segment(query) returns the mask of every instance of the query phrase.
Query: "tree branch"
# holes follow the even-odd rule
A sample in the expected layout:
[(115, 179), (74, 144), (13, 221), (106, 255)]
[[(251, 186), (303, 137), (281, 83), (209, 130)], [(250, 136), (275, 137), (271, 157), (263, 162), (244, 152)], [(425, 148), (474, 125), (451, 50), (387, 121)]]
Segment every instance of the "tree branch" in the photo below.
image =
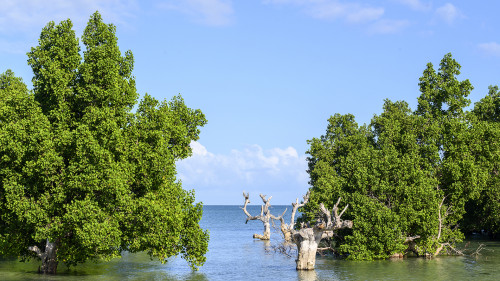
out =
[[(323, 231), (332, 230), (343, 228), (352, 228), (352, 221), (348, 220), (342, 220), (341, 217), (347, 209), (348, 205), (347, 204), (339, 215), (338, 212), (338, 206), (341, 200), (340, 196), (331, 212), (325, 207), (323, 203), (320, 203), (319, 208), (320, 206), (320, 212), (322, 213), (321, 218), (322, 222), (317, 226), (318, 229), (322, 229)], [(334, 216), (332, 222), (332, 212)]]
[(419, 235), (415, 235), (415, 236), (406, 237), (405, 240), (404, 244), (405, 243), (411, 242), (413, 241), (420, 238), (420, 237)]
[(27, 248), (29, 249), (28, 250), (35, 252), (40, 258), (42, 258), (43, 254), (40, 249), (36, 246), (31, 246)]
[[(442, 229), (442, 225), (443, 219), (441, 214), (441, 210), (442, 206), (443, 205), (446, 198), (446, 196), (444, 196), (439, 206), (438, 211), (438, 219), (439, 223), (437, 239), (438, 243), (441, 235)], [(440, 248), (439, 251), (441, 250)]]
[(263, 209), (261, 205), (261, 215), (257, 216), (253, 216), (248, 212), (246, 208), (248, 203), (250, 203), (249, 197), (249, 193), (242, 192), (245, 199), (245, 202), (243, 208), (241, 208), (247, 216), (246, 223), (250, 220), (262, 220), (263, 214)]
[(271, 214), (270, 215), (271, 218), (275, 220), (279, 220), (282, 224), (284, 220), (283, 217), (287, 210), (287, 208), (285, 208), (284, 212), (279, 216), (277, 217)]
[[(331, 214), (329, 210), (327, 209), (326, 208), (323, 203), (320, 203), (319, 206), (320, 210), (322, 214), (325, 225), (324, 226), (320, 224), (320, 228), (326, 228), (331, 226), (332, 225)], [(335, 206), (334, 209), (335, 211)]]
[(306, 204), (307, 204), (310, 194), (310, 191), (308, 191), (303, 197), (303, 202), (299, 204), (298, 198), (297, 198), (295, 203), (292, 203), (292, 208), (293, 206), (292, 212), (290, 224), (291, 227), (292, 225), (292, 228), (295, 223), (295, 215), (298, 209), (298, 208), (302, 207)]

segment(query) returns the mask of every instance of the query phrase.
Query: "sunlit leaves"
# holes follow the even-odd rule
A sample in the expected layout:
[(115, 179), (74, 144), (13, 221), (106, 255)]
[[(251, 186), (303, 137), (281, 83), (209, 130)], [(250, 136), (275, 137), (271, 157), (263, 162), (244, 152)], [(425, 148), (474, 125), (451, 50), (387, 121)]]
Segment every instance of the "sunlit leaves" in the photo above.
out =
[[(498, 89), (491, 86), (489, 95), (475, 105), (473, 114), (465, 109), (470, 103), (467, 97), (473, 88), (468, 80), (460, 81), (455, 77), (460, 73), (460, 65), (448, 54), (442, 59), (438, 72), (434, 70), (432, 64), (428, 64), (419, 82), (421, 94), (416, 111), (412, 111), (406, 102), (385, 100), (382, 114), (373, 117), (370, 126), (358, 126), (353, 116), (336, 114), (330, 118), (325, 135), (311, 140), (308, 159), (311, 189), (309, 203), (304, 207), (302, 220), (314, 220), (318, 204), (322, 202), (331, 206), (339, 196), (350, 205), (345, 215), (354, 222), (352, 231), (343, 231), (334, 239), (337, 250), (352, 259), (365, 259), (386, 258), (396, 253), (433, 254), (440, 243), (460, 241), (464, 236), (457, 227), (465, 212), (465, 204), (478, 199), (490, 225), (499, 225), (498, 203), (493, 203), (498, 194), (499, 133), (498, 126), (481, 120), (495, 120), (498, 114)], [(409, 244), (406, 237), (420, 236)]]
[(188, 108), (180, 96), (161, 102), (146, 94), (136, 112), (132, 112), (138, 96), (132, 74), (134, 58), (129, 50), (122, 56), (118, 47), (115, 26), (103, 23), (100, 13), (94, 13), (91, 17), (82, 37), (83, 59), (70, 19), (56, 25), (51, 21), (42, 31), (39, 42), (28, 54), (28, 62), (34, 71), (33, 92), (29, 92), (23, 82), (10, 71), (0, 75), (0, 254), (18, 256), (25, 260), (36, 256), (27, 247), (36, 245), (42, 249), (47, 238), (57, 246), (57, 259), (71, 266), (89, 260), (109, 259), (120, 256), (121, 251), (144, 251), (164, 262), (171, 256), (182, 255), (194, 269), (203, 264), (208, 245), (208, 233), (199, 227), (202, 212), (201, 203), (195, 204), (194, 193), (183, 189), (176, 177), (175, 161), (191, 155), (190, 142), (198, 139), (199, 128), (207, 122), (201, 111)]

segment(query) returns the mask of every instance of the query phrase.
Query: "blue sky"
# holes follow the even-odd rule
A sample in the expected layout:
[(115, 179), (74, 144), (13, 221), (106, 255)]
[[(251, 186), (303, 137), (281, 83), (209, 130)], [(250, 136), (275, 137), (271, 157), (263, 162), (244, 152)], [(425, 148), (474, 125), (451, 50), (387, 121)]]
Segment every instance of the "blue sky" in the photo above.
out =
[(418, 80), (429, 61), (438, 66), (441, 58), (449, 51), (462, 66), (461, 79), (469, 79), (475, 88), (470, 97), (473, 102), (484, 96), (489, 85), (500, 85), (500, 1), (440, 1), (406, 0), (353, 1), (341, 0), (189, 0), (182, 1), (96, 0), (46, 0), (42, 1), (2, 0), (0, 7), (0, 72), (11, 69), (29, 84), (32, 77), (26, 54), (36, 43), (42, 27), (50, 20), (58, 22), (70, 17), (79, 37), (91, 13), (99, 9), (106, 23), (115, 23), (121, 51), (132, 50), (135, 58), (135, 73), (139, 94), (148, 93), (162, 101), (180, 93), (190, 107), (202, 109), (208, 120), (198, 143), (193, 143), (194, 156), (178, 163), (179, 177), (186, 189), (195, 189), (197, 199), (207, 204), (243, 204), (242, 190), (250, 192), (252, 203), (258, 203), (258, 193), (273, 195), (273, 204), (289, 204), (307, 191), (307, 140), (325, 133), (328, 117), (336, 113), (353, 113), (360, 124), (369, 122), (373, 115), (380, 113), (384, 99), (405, 100), (415, 109), (418, 93)]

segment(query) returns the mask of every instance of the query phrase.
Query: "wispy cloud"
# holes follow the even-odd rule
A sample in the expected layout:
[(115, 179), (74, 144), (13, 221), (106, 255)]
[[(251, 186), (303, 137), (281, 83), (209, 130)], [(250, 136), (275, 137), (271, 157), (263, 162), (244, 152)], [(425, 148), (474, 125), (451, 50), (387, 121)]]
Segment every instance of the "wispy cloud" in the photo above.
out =
[(208, 151), (204, 146), (197, 142), (192, 142), (191, 146), (193, 150), (193, 156), (177, 163), (179, 177), (187, 190), (195, 187), (197, 194), (202, 194), (201, 200), (210, 202), (215, 195), (209, 192), (218, 192), (240, 196), (243, 189), (253, 193), (264, 192), (283, 195), (279, 198), (287, 204), (292, 201), (307, 189), (308, 176), (306, 172), (307, 163), (304, 155), (300, 156), (293, 147), (281, 148), (276, 148), (265, 150), (258, 145), (252, 145), (240, 150), (233, 149), (227, 154), (215, 154)]
[(478, 45), (479, 50), (483, 52), (485, 55), (492, 56), (496, 56), (500, 57), (500, 44), (495, 42), (491, 42), (487, 43), (483, 43), (479, 44)]
[(9, 33), (30, 32), (34, 30), (37, 32), (50, 21), (58, 22), (70, 18), (74, 24), (76, 28), (82, 30), (92, 13), (98, 10), (103, 16), (107, 22), (112, 22), (116, 24), (124, 23), (131, 17), (138, 7), (135, 0), (110, 0), (106, 1), (94, 0), (71, 0), (73, 1), (57, 0), (34, 1), (26, 0), (3, 0), (0, 9), (0, 33)]
[[(325, 0), (265, 0), (264, 3), (278, 5), (292, 5), (297, 7), (307, 14), (314, 18), (325, 20), (340, 20), (350, 24), (357, 24), (365, 27), (367, 32), (371, 34), (388, 34), (400, 32), (411, 23), (405, 19), (387, 19), (384, 7), (371, 5), (353, 1)], [(394, 0), (409, 6), (415, 10), (423, 10), (428, 9), (428, 5), (418, 0)]]
[(207, 25), (218, 26), (229, 25), (233, 20), (234, 12), (231, 0), (167, 0), (160, 3), (159, 7), (170, 10), (173, 10), (184, 14), (188, 16), (196, 22)]
[(395, 1), (400, 3), (409, 7), (413, 10), (420, 11), (426, 11), (430, 10), (432, 6), (430, 3), (426, 3), (419, 0), (395, 0)]
[(464, 16), (460, 10), (452, 4), (450, 3), (446, 3), (446, 4), (438, 8), (437, 8), (435, 13), (437, 18), (447, 23), (447, 24), (452, 25), (456, 20), (464, 17)]
[(367, 5), (349, 1), (343, 2), (335, 0), (269, 0), (263, 2), (268, 4), (283, 5), (285, 4), (299, 7), (308, 14), (315, 18), (326, 20), (342, 19), (350, 23), (362, 23), (376, 20), (382, 17), (385, 11), (383, 7), (374, 7)]
[(60, 0), (47, 0), (43, 1), (23, 0), (3, 0), (0, 6), (0, 51), (7, 53), (24, 53), (28, 51), (34, 39), (38, 37), (43, 27), (50, 21), (59, 22), (69, 18), (73, 23), (77, 36), (81, 35), (88, 20), (94, 11), (99, 11), (106, 22), (123, 25), (126, 25), (138, 10), (138, 6), (135, 0), (110, 0), (106, 1), (96, 0), (74, 0), (70, 1)]
[(369, 28), (369, 32), (373, 34), (388, 34), (395, 33), (399, 32), (408, 26), (411, 23), (407, 20), (397, 20), (383, 19), (373, 23)]
[(342, 3), (335, 1), (328, 1), (321, 3), (314, 3), (308, 8), (308, 12), (314, 17), (321, 19), (338, 19), (336, 18), (344, 19), (348, 22), (353, 23), (361, 23), (371, 21), (378, 19), (384, 15), (384, 9), (380, 7), (374, 7), (364, 6), (359, 4), (353, 3)]

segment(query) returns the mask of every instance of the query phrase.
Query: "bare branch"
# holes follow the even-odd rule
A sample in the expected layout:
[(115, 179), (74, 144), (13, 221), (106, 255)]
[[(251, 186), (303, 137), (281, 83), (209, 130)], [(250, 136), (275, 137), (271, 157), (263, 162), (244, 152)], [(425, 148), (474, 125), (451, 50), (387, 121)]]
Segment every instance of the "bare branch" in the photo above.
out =
[[(317, 226), (318, 229), (324, 231), (333, 230), (343, 228), (352, 228), (352, 221), (348, 220), (342, 220), (341, 217), (347, 209), (348, 205), (347, 204), (339, 215), (338, 212), (338, 206), (342, 198), (339, 198), (333, 208), (331, 212), (325, 207), (323, 203), (320, 203), (319, 207), (320, 209), (320, 222)], [(332, 219), (332, 212), (334, 217)]]
[(411, 242), (413, 241), (420, 238), (420, 237), (419, 235), (415, 235), (415, 236), (406, 237), (405, 240), (404, 244), (405, 243)]
[(347, 204), (341, 212), (339, 216), (339, 219), (347, 209), (349, 205)]
[(338, 214), (338, 206), (341, 200), (341, 197), (339, 197), (337, 201), (332, 210), (333, 214), (334, 214), (335, 223), (337, 226), (340, 222), (340, 216)]
[(339, 197), (336, 203), (333, 208), (334, 210), (338, 209), (338, 206), (341, 200), (341, 197)]
[(40, 249), (36, 246), (31, 246), (27, 248), (29, 249), (28, 250), (35, 252), (40, 258), (42, 258), (43, 254)]
[(308, 203), (309, 198), (310, 194), (310, 189), (303, 197), (303, 202), (302, 202), (300, 207), (303, 206)]
[(326, 208), (323, 203), (320, 203), (319, 207), (323, 217), (324, 223), (326, 223), (327, 224), (323, 227), (326, 228), (327, 228), (331, 226), (332, 225), (331, 214), (329, 210), (327, 209)]
[(341, 200), (341, 197), (339, 197), (339, 198), (334, 206), (332, 210), (334, 217), (334, 225), (332, 225), (332, 228), (336, 229), (343, 228), (352, 228), (352, 221), (348, 220), (342, 220), (341, 217), (345, 212), (347, 209), (349, 205), (347, 204), (341, 212), (342, 213), (338, 214), (338, 206)]
[(290, 227), (294, 228), (293, 227), (293, 226), (295, 223), (295, 215), (298, 209), (298, 208), (302, 207), (306, 204), (307, 204), (310, 194), (310, 191), (308, 191), (303, 197), (303, 202), (299, 204), (298, 198), (297, 198), (295, 203), (292, 203), (292, 208), (293, 206), (292, 213), (290, 223)]
[[(437, 239), (436, 239), (439, 243), (440, 236), (441, 236), (443, 220), (441, 213), (441, 209), (447, 196), (444, 196), (439, 206), (438, 211), (438, 222), (439, 220), (438, 232)], [(439, 251), (443, 248), (441, 247), (440, 247)]]
[(264, 204), (266, 204), (271, 200), (272, 196), (270, 196), (266, 201), (266, 198), (265, 198), (267, 195), (260, 194), (260, 196)]
[(284, 221), (284, 219), (283, 219), (285, 212), (286, 214), (287, 208), (285, 208), (284, 212), (279, 216), (277, 217), (271, 214), (270, 215), (271, 218), (275, 220), (279, 220), (282, 224)]
[(329, 251), (334, 252), (335, 250), (331, 247), (324, 247), (320, 248), (317, 248), (317, 253), (322, 256), (324, 256), (326, 255), (322, 252), (326, 251)]
[(261, 206), (261, 215), (259, 216), (253, 216), (248, 212), (246, 208), (248, 203), (250, 203), (249, 197), (249, 193), (242, 192), (245, 199), (245, 202), (243, 208), (241, 208), (247, 216), (246, 223), (250, 220), (262, 220), (262, 215), (263, 211)]
[(476, 255), (474, 256), (480, 255), (480, 251), (483, 250), (485, 245), (484, 244), (480, 244), (476, 250), (472, 253), (469, 255)]
[(447, 248), (449, 249), (457, 255), (459, 255), (463, 256), (464, 254), (463, 252), (455, 248), (449, 243), (441, 243), (440, 245), (434, 254), (434, 256), (438, 255), (441, 251), (442, 249)]
[(332, 238), (334, 236), (334, 232), (332, 231), (324, 231), (322, 234), (321, 239)]
[(450, 250), (451, 249), (455, 254), (460, 255), (462, 255), (463, 257), (464, 253), (463, 252), (453, 247), (451, 244), (447, 243), (446, 243)]
[(264, 198), (266, 197), (266, 195), (260, 194), (260, 196), (264, 204), (262, 207), (261, 212), (261, 216), (268, 213), (269, 212), (270, 202), (270, 201), (272, 197), (271, 195), (268, 199)]

